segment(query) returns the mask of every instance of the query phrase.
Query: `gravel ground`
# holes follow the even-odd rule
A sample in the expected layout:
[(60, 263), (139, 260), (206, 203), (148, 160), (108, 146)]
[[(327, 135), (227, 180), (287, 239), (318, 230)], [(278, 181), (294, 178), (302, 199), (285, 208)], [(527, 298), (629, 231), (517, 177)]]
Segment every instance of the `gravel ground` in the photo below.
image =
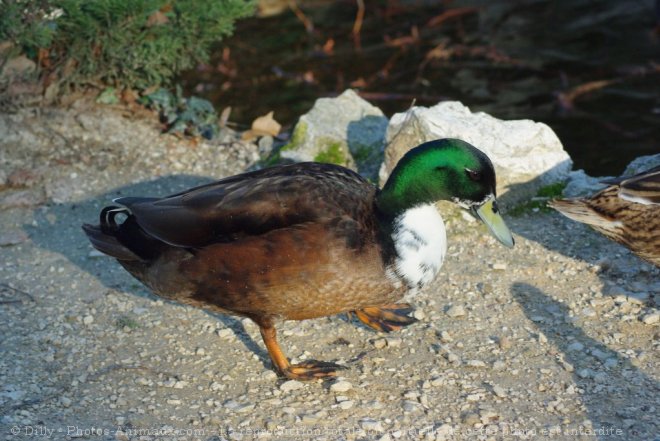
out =
[(5, 439), (232, 440), (250, 439), (403, 440), (595, 439), (652, 440), (659, 437), (659, 331), (660, 272), (597, 234), (554, 213), (539, 212), (507, 219), (518, 243), (512, 251), (498, 245), (478, 224), (453, 215), (448, 219), (449, 254), (438, 279), (414, 299), (419, 322), (399, 332), (383, 335), (341, 316), (280, 325), (282, 348), (295, 361), (310, 358), (339, 362), (349, 367), (336, 381), (301, 383), (276, 378), (256, 327), (248, 320), (219, 315), (157, 299), (112, 261), (91, 249), (79, 224), (94, 221), (100, 208), (118, 194), (164, 195), (201, 182), (243, 171), (258, 159), (257, 146), (225, 139), (223, 143), (194, 143), (159, 133), (155, 124), (112, 110), (81, 106), (68, 109), (25, 110), (13, 115), (0, 115), (0, 182), (5, 183), (0, 195), (0, 435)]

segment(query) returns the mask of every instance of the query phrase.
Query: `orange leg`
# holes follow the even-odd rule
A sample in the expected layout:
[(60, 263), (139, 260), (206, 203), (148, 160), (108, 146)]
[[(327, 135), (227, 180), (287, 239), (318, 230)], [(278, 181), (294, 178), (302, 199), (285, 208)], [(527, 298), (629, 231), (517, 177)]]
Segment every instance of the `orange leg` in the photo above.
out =
[(405, 303), (399, 304), (391, 304), (378, 307), (369, 307), (354, 311), (353, 312), (357, 317), (361, 321), (368, 326), (378, 331), (385, 332), (389, 332), (400, 329), (417, 321), (417, 319), (408, 315), (414, 310), (409, 304)]
[(332, 363), (312, 360), (306, 361), (302, 363), (294, 365), (290, 364), (287, 358), (282, 351), (276, 339), (276, 330), (274, 326), (270, 325), (268, 326), (260, 325), (261, 334), (272, 361), (277, 371), (287, 378), (292, 379), (305, 381), (320, 378), (334, 377), (337, 370), (345, 369), (345, 367)]

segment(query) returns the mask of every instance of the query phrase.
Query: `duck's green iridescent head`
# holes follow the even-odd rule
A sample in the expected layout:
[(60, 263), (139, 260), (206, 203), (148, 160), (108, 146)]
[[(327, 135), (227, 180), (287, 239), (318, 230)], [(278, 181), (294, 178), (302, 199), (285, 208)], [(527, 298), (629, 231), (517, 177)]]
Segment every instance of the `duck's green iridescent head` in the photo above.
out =
[(495, 171), (491, 161), (484, 153), (465, 141), (447, 138), (424, 143), (406, 153), (397, 164), (377, 198), (377, 206), (383, 212), (391, 216), (395, 216), (414, 206), (432, 203), (439, 200), (450, 200), (469, 210), (486, 224), (495, 237), (506, 246), (511, 247), (514, 243), (511, 234), (500, 215), (495, 197), (496, 193)]

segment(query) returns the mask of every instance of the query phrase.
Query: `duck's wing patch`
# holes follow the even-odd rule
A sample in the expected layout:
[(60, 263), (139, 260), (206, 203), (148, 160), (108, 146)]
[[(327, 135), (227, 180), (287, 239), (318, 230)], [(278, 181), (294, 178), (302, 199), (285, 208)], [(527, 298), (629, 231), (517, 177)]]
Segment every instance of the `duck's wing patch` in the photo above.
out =
[(619, 193), (620, 197), (626, 200), (647, 205), (660, 204), (660, 166), (654, 168), (624, 180), (620, 184), (620, 188)]
[(262, 170), (232, 177), (157, 200), (146, 200), (123, 198), (115, 201), (130, 209), (140, 226), (151, 235), (171, 245), (186, 247), (197, 247), (220, 241), (230, 241), (242, 236), (262, 234), (275, 229), (288, 227), (302, 223), (347, 216), (355, 218), (370, 205), (375, 188), (356, 174), (345, 169), (318, 164), (296, 165)]

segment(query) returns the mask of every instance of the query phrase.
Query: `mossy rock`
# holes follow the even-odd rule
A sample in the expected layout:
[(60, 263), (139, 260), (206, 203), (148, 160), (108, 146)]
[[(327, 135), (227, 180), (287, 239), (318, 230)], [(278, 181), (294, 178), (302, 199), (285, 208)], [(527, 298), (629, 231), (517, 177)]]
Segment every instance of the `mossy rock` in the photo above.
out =
[(303, 121), (299, 121), (294, 130), (291, 137), (290, 141), (281, 148), (280, 151), (294, 151), (299, 149), (304, 143), (306, 138), (307, 130), (307, 124)]
[(337, 142), (329, 144), (326, 149), (319, 152), (314, 158), (315, 162), (327, 163), (345, 166), (349, 163), (348, 159), (341, 144)]
[(298, 162), (305, 161), (315, 161), (341, 165), (358, 171), (365, 177), (375, 179), (383, 157), (384, 138), (388, 120), (379, 109), (362, 99), (353, 90), (348, 90), (335, 98), (324, 98), (317, 100), (313, 108), (306, 114), (301, 117), (292, 134), (290, 141), (279, 150), (281, 158)]

